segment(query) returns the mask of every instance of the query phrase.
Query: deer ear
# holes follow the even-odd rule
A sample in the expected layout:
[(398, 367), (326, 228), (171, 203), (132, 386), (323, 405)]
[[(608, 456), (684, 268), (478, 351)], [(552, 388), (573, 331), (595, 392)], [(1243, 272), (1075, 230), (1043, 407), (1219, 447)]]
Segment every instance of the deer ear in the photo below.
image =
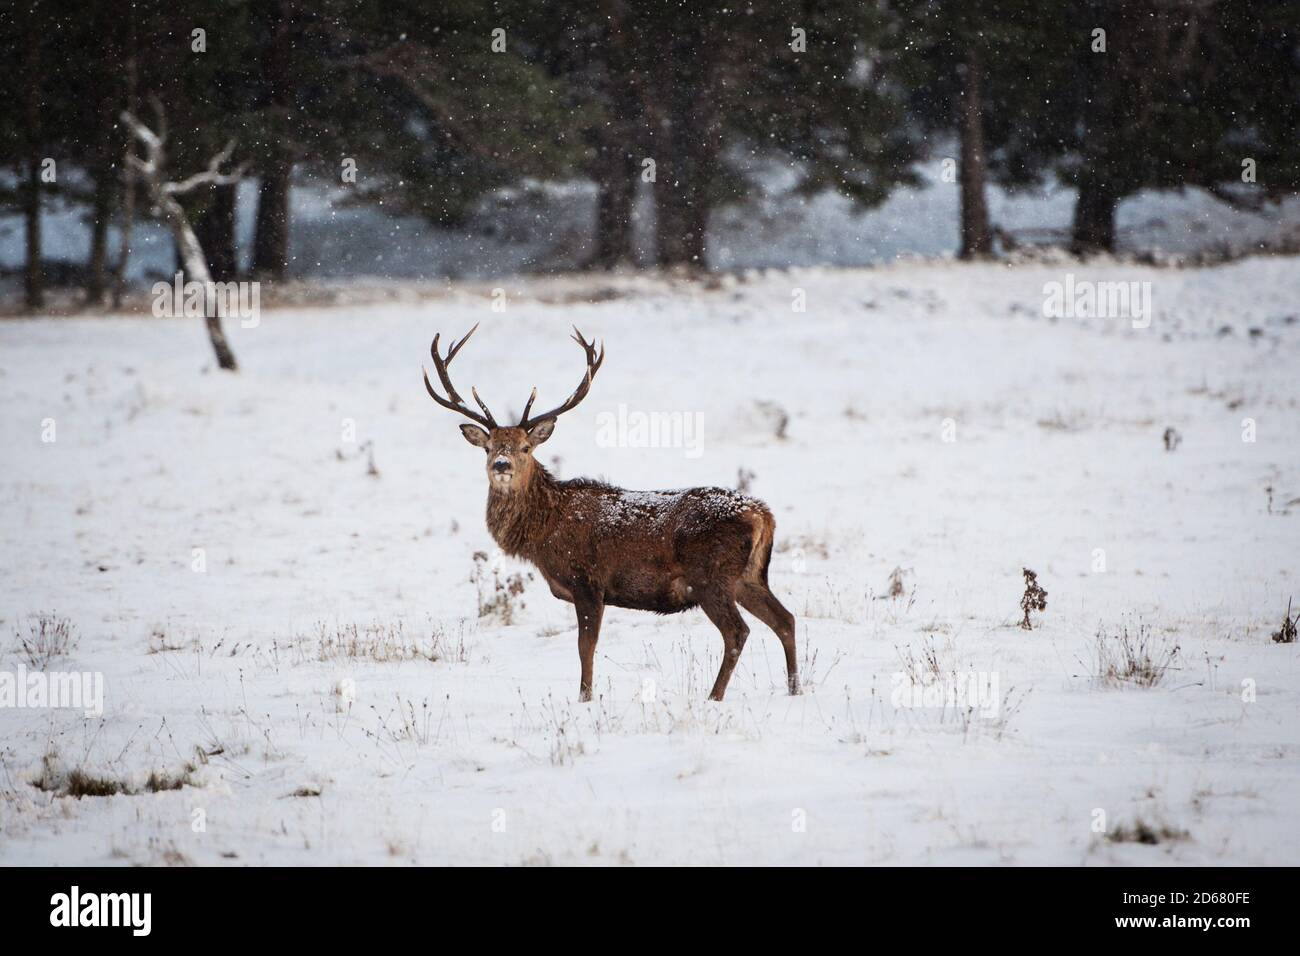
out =
[(530, 441), (535, 445), (539, 445), (548, 439), (552, 433), (556, 423), (555, 419), (545, 419), (532, 427), (527, 433)]
[(469, 424), (461, 424), (459, 427), (466, 440), (471, 444), (481, 448), (486, 448), (489, 440), (489, 433), (477, 425)]

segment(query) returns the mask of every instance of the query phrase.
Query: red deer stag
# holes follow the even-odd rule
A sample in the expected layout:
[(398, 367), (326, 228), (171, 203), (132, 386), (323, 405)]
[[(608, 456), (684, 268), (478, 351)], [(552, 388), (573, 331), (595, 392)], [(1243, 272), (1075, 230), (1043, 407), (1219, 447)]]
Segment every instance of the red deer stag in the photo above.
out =
[(435, 402), (476, 422), (459, 426), (467, 441), (487, 451), (487, 528), (503, 552), (534, 564), (555, 596), (576, 606), (581, 674), (579, 700), (590, 701), (593, 687), (593, 658), (606, 605), (669, 614), (699, 606), (722, 634), (725, 652), (709, 698), (721, 701), (749, 632), (736, 603), (774, 630), (784, 649), (789, 694), (799, 693), (794, 617), (771, 592), (767, 582), (775, 524), (772, 513), (762, 502), (723, 488), (696, 488), (674, 491), (627, 491), (591, 479), (557, 480), (533, 456), (533, 450), (551, 436), (557, 418), (584, 400), (605, 357), (575, 329), (575, 340), (585, 350), (587, 367), (580, 385), (562, 405), (542, 413), (530, 414), (537, 394), (534, 387), (517, 425), (499, 426), (475, 389), (470, 391), (482, 414), (467, 407), (450, 380), (448, 367), (478, 326), (440, 355), (437, 335), (430, 352), (446, 398), (434, 389), (425, 371), (425, 387)]

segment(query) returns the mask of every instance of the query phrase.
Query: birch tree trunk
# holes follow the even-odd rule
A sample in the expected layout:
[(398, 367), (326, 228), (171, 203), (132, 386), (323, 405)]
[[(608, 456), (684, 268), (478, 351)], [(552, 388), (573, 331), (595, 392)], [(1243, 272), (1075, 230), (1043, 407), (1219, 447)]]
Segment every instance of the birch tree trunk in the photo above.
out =
[(144, 148), (145, 156), (127, 155), (133, 173), (145, 183), (155, 206), (169, 226), (184, 273), (190, 280), (202, 284), (205, 323), (220, 369), (237, 371), (237, 364), (223, 331), (220, 298), (216, 295), (206, 256), (182, 206), (176, 197), (201, 187), (235, 185), (243, 175), (244, 166), (226, 174), (220, 173), (220, 167), (228, 160), (234, 149), (233, 140), (211, 160), (206, 170), (176, 182), (168, 181), (165, 167), (166, 119), (161, 101), (154, 97), (153, 104), (157, 119), (157, 131), (151, 130), (127, 110), (120, 117)]
[(219, 297), (214, 294), (212, 278), (203, 249), (180, 203), (170, 196), (163, 196), (160, 205), (173, 236), (177, 251), (182, 261), (184, 273), (190, 280), (201, 283), (204, 290), (204, 311), (206, 328), (220, 369), (237, 372), (237, 362), (224, 334)]

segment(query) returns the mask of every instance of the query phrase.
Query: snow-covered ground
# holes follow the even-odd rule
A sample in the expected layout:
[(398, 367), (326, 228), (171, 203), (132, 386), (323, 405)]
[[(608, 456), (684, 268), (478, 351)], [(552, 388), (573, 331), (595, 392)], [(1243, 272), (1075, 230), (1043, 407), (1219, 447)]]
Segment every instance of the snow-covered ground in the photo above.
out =
[[(900, 264), (874, 270), (777, 272), (703, 284), (635, 282), (583, 304), (582, 279), (512, 285), (505, 312), (468, 287), (418, 305), (266, 312), (255, 329), (229, 328), (243, 371), (218, 374), (196, 321), (98, 318), (0, 322), (0, 671), (22, 665), (18, 642), (44, 613), (70, 619), (80, 639), (52, 668), (104, 674), (103, 718), (65, 710), (0, 709), (0, 863), (810, 863), (1293, 864), (1300, 860), (1300, 648), (1272, 642), (1300, 572), (1300, 268), (1277, 257), (1194, 271), (1121, 266)], [(504, 414), (537, 385), (544, 405), (573, 388), (582, 366), (568, 324), (605, 339), (609, 355), (586, 403), (563, 419), (541, 456), (564, 476), (597, 475), (631, 488), (737, 483), (741, 471), (779, 521), (771, 585), (798, 617), (806, 694), (783, 696), (779, 644), (757, 621), (724, 703), (706, 702), (722, 641), (699, 611), (668, 618), (610, 609), (597, 653), (598, 702), (580, 706), (573, 610), (531, 579), (511, 624), (479, 616), (475, 573), (490, 592), (494, 549), (485, 528), (483, 459), (425, 394), (418, 373), (434, 331), (457, 334), (484, 323), (452, 370)], [(1153, 322), (1043, 318), (1044, 287), (1070, 270), (1076, 279), (1151, 282)], [(1157, 687), (1104, 686), (1093, 676), (1096, 636), (1126, 629), (1179, 654)], [(932, 653), (942, 678), (974, 674), (997, 683), (996, 708), (901, 706), (894, 676)], [(636, 431), (608, 438), (621, 404), (628, 423), (642, 413), (682, 413), (703, 429), (675, 447), (638, 447)], [(142, 792), (79, 799), (58, 795), (74, 769)], [(1027, 566), (1049, 593), (1031, 632), (1017, 628)], [(150, 772), (185, 778), (182, 788), (149, 793)], [(1157, 843), (1110, 839), (1143, 822)], [(895, 567), (904, 593), (888, 596)]]

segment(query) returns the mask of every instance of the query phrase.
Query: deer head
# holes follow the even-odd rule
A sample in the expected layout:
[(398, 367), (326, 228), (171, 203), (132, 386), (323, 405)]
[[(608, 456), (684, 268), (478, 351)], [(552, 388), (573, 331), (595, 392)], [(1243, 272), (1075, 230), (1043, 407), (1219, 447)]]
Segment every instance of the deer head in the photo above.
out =
[(537, 393), (534, 387), (517, 425), (500, 426), (473, 387), (471, 394), (482, 413), (469, 409), (453, 385), (446, 369), (477, 328), (477, 323), (461, 340), (452, 342), (444, 357), (439, 352), (439, 334), (432, 340), (431, 353), (436, 372), (447, 397), (442, 397), (432, 386), (426, 371), (423, 376), (426, 389), (436, 403), (471, 419), (475, 424), (461, 424), (460, 430), (468, 442), (483, 449), (487, 456), (486, 468), (490, 489), (502, 493), (511, 493), (527, 487), (536, 466), (532, 451), (551, 436), (558, 416), (572, 409), (585, 398), (604, 357), (603, 343), (598, 354), (593, 342), (587, 342), (575, 326), (573, 339), (585, 350), (587, 366), (581, 383), (564, 403), (551, 410), (534, 415), (530, 414)]

